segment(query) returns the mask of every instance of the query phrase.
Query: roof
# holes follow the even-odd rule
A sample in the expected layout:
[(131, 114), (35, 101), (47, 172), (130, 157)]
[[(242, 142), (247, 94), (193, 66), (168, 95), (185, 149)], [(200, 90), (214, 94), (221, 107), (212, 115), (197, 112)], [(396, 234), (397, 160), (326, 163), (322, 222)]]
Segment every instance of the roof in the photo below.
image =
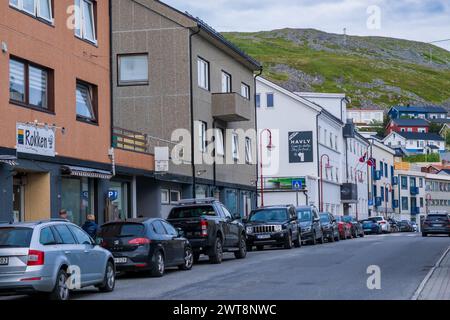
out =
[(440, 141), (444, 141), (444, 138), (443, 138), (439, 135), (435, 133), (428, 133), (410, 132), (397, 132), (397, 134), (403, 137), (408, 140), (425, 140)]
[(438, 106), (393, 106), (392, 109), (396, 109), (400, 112), (413, 112), (432, 113), (446, 113), (447, 115), (447, 111), (444, 107)]
[(438, 172), (438, 174), (440, 174), (444, 173), (450, 175), (450, 168), (448, 169), (443, 169)]
[(450, 118), (446, 118), (442, 119), (443, 118), (439, 118), (437, 119), (430, 119), (429, 122), (437, 124), (450, 124)]
[(392, 119), (391, 121), (396, 124), (400, 126), (424, 126), (428, 127), (429, 126), (429, 122), (423, 119)]
[(323, 114), (330, 118), (334, 121), (340, 124), (340, 125), (344, 125), (344, 122), (342, 121), (338, 118), (325, 109), (323, 107), (322, 110), (322, 114)]

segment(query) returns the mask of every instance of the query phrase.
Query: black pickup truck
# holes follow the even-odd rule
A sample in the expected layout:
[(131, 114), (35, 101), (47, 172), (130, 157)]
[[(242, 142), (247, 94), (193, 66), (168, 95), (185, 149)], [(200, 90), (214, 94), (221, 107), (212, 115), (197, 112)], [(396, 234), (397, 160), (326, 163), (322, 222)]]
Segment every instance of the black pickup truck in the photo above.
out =
[(198, 261), (201, 254), (208, 255), (211, 263), (218, 264), (222, 263), (223, 252), (234, 252), (235, 257), (239, 259), (245, 258), (247, 253), (245, 228), (240, 220), (240, 216), (234, 216), (228, 211), (224, 205), (214, 198), (206, 198), (208, 199), (184, 200), (177, 206), (172, 209), (167, 220), (174, 226), (182, 230), (186, 238), (190, 241), (194, 254), (194, 261)]

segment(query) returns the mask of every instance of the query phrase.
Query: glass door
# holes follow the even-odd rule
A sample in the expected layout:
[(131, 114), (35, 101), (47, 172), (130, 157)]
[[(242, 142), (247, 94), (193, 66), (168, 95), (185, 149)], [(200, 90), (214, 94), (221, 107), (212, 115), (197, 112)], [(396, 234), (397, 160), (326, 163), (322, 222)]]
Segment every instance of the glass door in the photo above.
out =
[(20, 181), (14, 181), (13, 190), (13, 208), (14, 222), (23, 222), (24, 220), (24, 188)]

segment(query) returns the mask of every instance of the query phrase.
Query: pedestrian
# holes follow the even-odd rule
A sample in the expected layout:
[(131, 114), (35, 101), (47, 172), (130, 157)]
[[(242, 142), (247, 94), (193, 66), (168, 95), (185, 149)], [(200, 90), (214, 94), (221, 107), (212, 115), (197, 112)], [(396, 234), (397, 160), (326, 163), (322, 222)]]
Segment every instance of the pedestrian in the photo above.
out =
[(85, 223), (83, 224), (82, 229), (87, 233), (94, 239), (96, 238), (97, 234), (99, 228), (97, 223), (95, 221), (95, 215), (89, 214), (91, 215), (87, 215), (87, 219)]
[(59, 213), (59, 218), (61, 219), (68, 220), (68, 214), (66, 209), (61, 209)]

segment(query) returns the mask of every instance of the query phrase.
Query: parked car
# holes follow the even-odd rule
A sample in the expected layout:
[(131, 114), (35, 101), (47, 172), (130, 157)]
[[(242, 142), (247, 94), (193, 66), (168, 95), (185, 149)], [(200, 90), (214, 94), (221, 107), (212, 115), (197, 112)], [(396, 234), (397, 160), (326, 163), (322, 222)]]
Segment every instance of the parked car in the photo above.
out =
[(411, 222), (407, 220), (403, 220), (398, 223), (398, 227), (400, 232), (413, 232), (414, 230), (414, 228)]
[(323, 233), (325, 238), (330, 242), (339, 241), (339, 234), (338, 225), (334, 216), (330, 213), (326, 212), (323, 212), (319, 214), (321, 222), (322, 228)]
[(385, 233), (390, 233), (391, 231), (391, 227), (389, 222), (382, 216), (374, 216), (376, 217), (371, 217), (370, 219), (377, 222), (382, 228), (382, 232)]
[(233, 252), (237, 259), (242, 259), (246, 257), (247, 251), (246, 241), (247, 235), (239, 214), (232, 215), (225, 206), (214, 198), (203, 199), (183, 200), (180, 204), (172, 209), (167, 219), (174, 227), (179, 228), (184, 231), (184, 235), (189, 241), (192, 247), (194, 256), (194, 262), (198, 261), (201, 254), (208, 255), (211, 263), (221, 264), (224, 252)]
[(137, 219), (131, 219), (124, 221), (116, 221), (104, 224), (101, 228), (98, 237), (100, 239), (102, 247), (112, 252), (117, 270), (122, 272), (139, 271), (147, 271), (151, 276), (158, 277), (163, 276), (167, 267), (177, 267), (182, 270), (191, 270), (193, 263), (193, 252), (189, 242), (178, 229), (177, 230), (165, 220), (157, 218), (141, 218)]
[(419, 228), (416, 222), (412, 222), (411, 225), (412, 223), (413, 232), (418, 232), (419, 230)]
[(338, 227), (340, 239), (341, 240), (351, 239), (352, 237), (351, 229), (352, 225), (344, 220), (342, 216), (336, 216), (336, 221), (338, 225)]
[(399, 222), (396, 220), (392, 218), (388, 218), (388, 220), (387, 220), (390, 225), (390, 229), (392, 233), (398, 232), (400, 231)]
[[(54, 300), (69, 300), (71, 290), (91, 286), (95, 286), (102, 292), (112, 292), (115, 287), (116, 274), (114, 259), (111, 253), (97, 245), (89, 235), (77, 226), (65, 220), (56, 220), (56, 219), (36, 222), (5, 224), (0, 224), (0, 294), (44, 294)], [(76, 285), (72, 288), (67, 285), (69, 277), (73, 273), (80, 276), (69, 280)]]
[(322, 231), (322, 227), (319, 214), (317, 209), (313, 206), (301, 206), (296, 208), (297, 214), (297, 218), (299, 225), (301, 236), (302, 241), (305, 241), (310, 244), (314, 245), (318, 242), (323, 244), (324, 240), (324, 235)]
[(362, 223), (363, 230), (365, 234), (380, 234), (382, 233), (382, 229), (380, 225), (374, 220), (367, 219), (369, 220), (363, 220)]
[(362, 237), (364, 237), (364, 231), (361, 223), (351, 216), (343, 216), (342, 219), (346, 222), (350, 224), (351, 228), (351, 234), (353, 238)]
[(301, 247), (301, 237), (297, 221), (297, 217), (295, 207), (290, 205), (285, 206), (270, 206), (258, 208), (250, 213), (249, 217), (246, 221), (247, 245), (247, 250), (251, 251), (255, 245), (258, 250), (263, 250), (265, 245), (273, 245), (284, 246), (285, 249), (290, 249), (294, 246), (297, 247)]
[(450, 236), (450, 215), (446, 213), (431, 213), (433, 214), (428, 214), (423, 224), (422, 229), (422, 237), (426, 237), (430, 234), (446, 234)]

